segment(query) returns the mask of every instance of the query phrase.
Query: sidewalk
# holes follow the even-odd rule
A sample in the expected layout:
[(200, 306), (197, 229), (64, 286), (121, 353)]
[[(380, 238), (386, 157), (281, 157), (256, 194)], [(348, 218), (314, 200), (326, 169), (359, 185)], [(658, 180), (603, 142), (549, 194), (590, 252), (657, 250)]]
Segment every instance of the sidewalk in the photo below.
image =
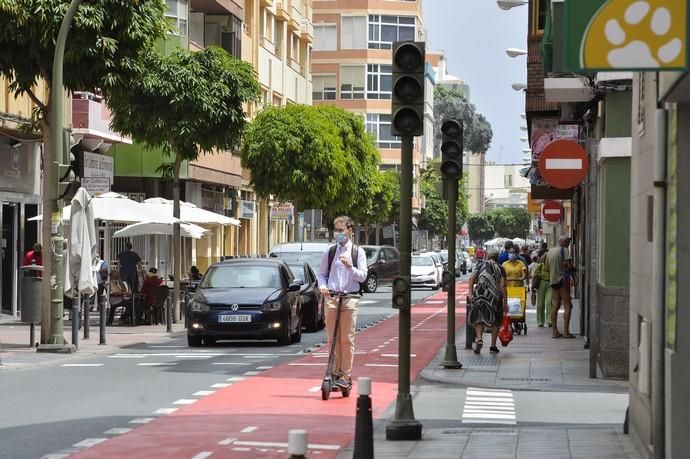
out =
[[(121, 348), (140, 344), (166, 341), (173, 337), (184, 333), (184, 323), (173, 324), (173, 333), (166, 333), (166, 325), (151, 326), (145, 325), (133, 327), (127, 326), (109, 326), (106, 330), (106, 345), (99, 345), (99, 332), (98, 317), (91, 317), (90, 337), (87, 341), (83, 339), (84, 333), (83, 326), (79, 333), (79, 348), (77, 352), (70, 354), (38, 353), (35, 348), (29, 347), (29, 325), (18, 321), (10, 316), (4, 315), (0, 318), (0, 371), (11, 369), (21, 369), (53, 364), (63, 363), (70, 360), (81, 359), (99, 354), (106, 354), (116, 352)], [(71, 322), (67, 320), (64, 323), (64, 337), (67, 342), (71, 343)], [(35, 327), (36, 341), (40, 340), (40, 324)]]
[[(465, 349), (464, 326), (456, 337), (458, 359), (464, 366), (459, 371), (440, 368), (445, 354), (445, 346), (441, 347), (435, 358), (422, 372), (411, 388), (416, 418), (423, 426), (422, 441), (386, 441), (386, 424), (394, 415), (394, 406), (389, 408), (383, 417), (375, 422), (374, 445), (376, 459), (408, 458), (412, 459), (503, 458), (641, 458), (626, 434), (622, 432), (625, 406), (605, 403), (611, 397), (627, 402), (627, 382), (589, 378), (589, 351), (584, 349), (584, 340), (579, 335), (579, 304), (574, 304), (572, 320), (577, 339), (552, 339), (550, 328), (537, 328), (535, 310), (527, 310), (528, 335), (516, 335), (512, 342), (497, 355), (488, 354), (488, 335), (484, 338), (486, 345), (479, 356)], [(501, 422), (463, 419), (467, 394), (469, 387), (475, 392), (484, 390), (487, 396), (493, 393), (518, 401), (514, 404), (515, 422)], [(351, 458), (355, 444), (351, 444), (336, 457), (340, 459)], [(464, 313), (464, 305), (459, 305), (458, 311)], [(487, 410), (501, 410), (499, 405)], [(558, 326), (562, 328), (562, 316)]]

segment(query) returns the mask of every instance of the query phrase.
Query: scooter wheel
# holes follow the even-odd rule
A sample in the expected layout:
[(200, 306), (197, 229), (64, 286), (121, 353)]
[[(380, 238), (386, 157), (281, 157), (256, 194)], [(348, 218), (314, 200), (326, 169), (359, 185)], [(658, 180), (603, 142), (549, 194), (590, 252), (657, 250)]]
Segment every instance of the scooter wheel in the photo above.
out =
[(326, 381), (325, 380), (322, 384), (321, 388), (322, 400), (328, 400), (330, 396), (331, 389), (330, 384)]
[(342, 390), (342, 397), (345, 398), (349, 397), (351, 390), (351, 388), (345, 388), (343, 389)]

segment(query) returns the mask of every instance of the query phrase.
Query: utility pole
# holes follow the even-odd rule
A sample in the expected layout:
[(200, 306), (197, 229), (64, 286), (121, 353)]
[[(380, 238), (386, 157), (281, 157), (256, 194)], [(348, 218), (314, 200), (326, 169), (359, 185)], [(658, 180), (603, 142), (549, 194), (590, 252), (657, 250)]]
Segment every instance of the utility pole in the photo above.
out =
[(386, 425), (386, 440), (421, 440), (422, 424), (415, 419), (410, 390), (411, 313), (411, 292), (410, 288), (411, 270), (413, 163), (413, 137), (423, 135), (424, 114), (425, 42), (404, 41), (393, 43), (393, 69), (392, 114), (391, 133), (401, 137), (400, 218), (400, 275), (393, 281), (393, 307), (399, 309), (399, 334), (398, 391), (394, 418)]
[[(72, 172), (65, 156), (63, 126), (63, 65), (67, 37), (70, 25), (82, 0), (72, 0), (62, 21), (55, 46), (52, 74), (51, 91), (50, 137), (52, 141), (52, 152), (47, 152), (44, 168), (50, 169), (45, 181), (46, 186), (44, 191), (48, 196), (48, 208), (43, 208), (43, 235), (50, 235), (49, 257), (51, 261), (49, 277), (43, 281), (49, 283), (50, 305), (49, 311), (42, 312), (49, 317), (43, 317), (42, 324), (48, 325), (48, 330), (42, 333), (42, 346), (39, 346), (38, 351), (55, 352), (71, 351), (72, 346), (65, 346), (63, 314), (64, 266), (63, 252), (64, 238), (62, 220), (62, 200), (72, 185), (70, 180), (64, 181)], [(45, 230), (49, 224), (49, 231)]]

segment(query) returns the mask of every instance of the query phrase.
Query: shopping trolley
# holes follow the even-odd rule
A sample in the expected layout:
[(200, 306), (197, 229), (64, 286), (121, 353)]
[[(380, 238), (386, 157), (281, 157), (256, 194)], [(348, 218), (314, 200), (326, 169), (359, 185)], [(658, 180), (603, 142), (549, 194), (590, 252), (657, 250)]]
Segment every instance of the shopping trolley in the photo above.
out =
[(508, 316), (510, 317), (514, 333), (519, 335), (524, 331), (525, 336), (527, 334), (526, 311), (526, 288), (523, 286), (516, 286), (514, 287), (508, 286), (507, 289)]

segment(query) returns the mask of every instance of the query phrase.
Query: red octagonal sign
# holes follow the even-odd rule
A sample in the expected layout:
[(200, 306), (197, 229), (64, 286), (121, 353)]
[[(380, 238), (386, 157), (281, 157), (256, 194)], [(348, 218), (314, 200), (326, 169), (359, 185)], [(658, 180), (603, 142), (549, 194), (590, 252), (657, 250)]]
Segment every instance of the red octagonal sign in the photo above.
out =
[(543, 217), (546, 221), (554, 223), (560, 221), (563, 211), (561, 204), (559, 202), (551, 200), (545, 202), (542, 209), (542, 213)]
[(586, 177), (589, 165), (587, 153), (579, 144), (571, 140), (560, 139), (552, 142), (546, 146), (541, 155), (539, 161), (539, 170), (540, 174), (545, 181), (554, 188), (563, 189), (568, 189), (576, 186), (582, 182)]

